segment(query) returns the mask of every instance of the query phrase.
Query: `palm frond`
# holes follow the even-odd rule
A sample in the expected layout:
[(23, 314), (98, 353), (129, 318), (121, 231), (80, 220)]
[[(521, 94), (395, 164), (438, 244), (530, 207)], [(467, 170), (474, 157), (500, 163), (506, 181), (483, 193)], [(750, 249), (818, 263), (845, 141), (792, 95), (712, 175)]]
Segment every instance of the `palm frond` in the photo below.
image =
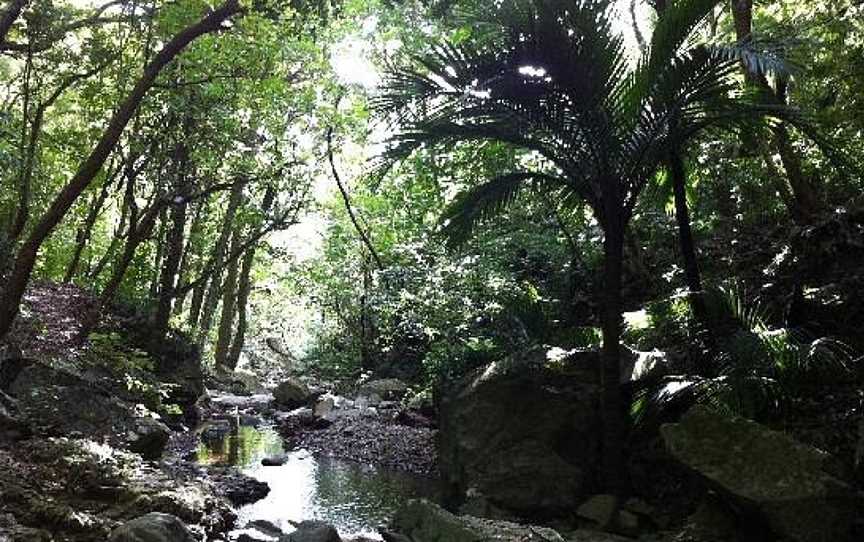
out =
[(479, 224), (499, 214), (511, 204), (528, 183), (534, 183), (535, 187), (542, 185), (552, 190), (559, 190), (565, 185), (562, 179), (535, 172), (511, 172), (497, 177), (460, 194), (445, 210), (442, 215), (442, 232), (451, 246), (460, 246), (469, 238)]

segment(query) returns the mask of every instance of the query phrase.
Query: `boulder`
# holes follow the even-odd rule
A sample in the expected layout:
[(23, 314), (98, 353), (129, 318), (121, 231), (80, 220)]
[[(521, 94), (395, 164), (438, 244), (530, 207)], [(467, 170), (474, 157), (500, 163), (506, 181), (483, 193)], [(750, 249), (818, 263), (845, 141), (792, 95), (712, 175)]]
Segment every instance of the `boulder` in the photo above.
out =
[(211, 474), (218, 482), (221, 492), (228, 501), (235, 506), (240, 506), (256, 502), (266, 497), (270, 493), (270, 488), (268, 484), (251, 477), (230, 469), (220, 471), (212, 470)]
[(160, 513), (150, 513), (125, 523), (114, 530), (109, 537), (109, 542), (195, 542), (195, 537), (181, 520), (172, 515)]
[[(599, 389), (589, 373), (579, 370), (569, 371), (548, 363), (545, 350), (535, 349), (489, 365), (469, 375), (443, 396), (441, 401), (438, 440), (440, 470), (449, 489), (458, 495), (465, 495), (469, 489), (483, 494), (493, 506), (522, 516), (551, 517), (570, 512), (589, 495), (589, 486), (598, 462), (599, 444)], [(589, 367), (592, 360), (584, 360)]]
[(382, 400), (400, 400), (405, 396), (408, 391), (409, 386), (401, 380), (392, 378), (382, 379), (371, 380), (361, 385), (356, 395), (370, 397), (376, 396)]
[(282, 540), (282, 542), (343, 542), (335, 528), (328, 524), (318, 521), (304, 521), (293, 525), (297, 529)]
[(274, 400), (277, 405), (290, 409), (300, 408), (307, 405), (312, 400), (312, 394), (307, 386), (301, 382), (293, 379), (288, 379), (277, 386), (273, 391)]
[(457, 516), (426, 500), (411, 500), (397, 511), (387, 530), (381, 533), (385, 541), (412, 542), (478, 542), (489, 540), (504, 542), (565, 542), (560, 534), (551, 529), (521, 525), (511, 522), (482, 519), (470, 516)]
[(618, 507), (618, 500), (615, 496), (607, 494), (600, 494), (590, 498), (577, 508), (576, 514), (581, 518), (589, 520), (602, 529), (606, 529), (612, 526)]
[(31, 426), (40, 433), (55, 436), (78, 435), (96, 440), (105, 440), (113, 446), (133, 451), (148, 459), (155, 459), (161, 456), (171, 431), (163, 424), (144, 411), (117, 398), (96, 384), (65, 370), (58, 369), (39, 363), (34, 363), (24, 368), (9, 387), (10, 394), (16, 398), (21, 412), (31, 422)]
[(749, 523), (762, 522), (777, 535), (785, 539), (801, 542), (817, 542), (851, 540), (854, 521), (864, 509), (859, 495), (847, 484), (834, 476), (833, 460), (827, 453), (796, 441), (784, 433), (772, 430), (746, 419), (723, 416), (698, 405), (684, 415), (679, 423), (663, 425), (661, 432), (669, 453), (679, 462), (698, 475), (725, 500), (747, 517)]
[(326, 395), (317, 401), (313, 409), (314, 415), (319, 417), (328, 418), (331, 414), (335, 408), (335, 397)]

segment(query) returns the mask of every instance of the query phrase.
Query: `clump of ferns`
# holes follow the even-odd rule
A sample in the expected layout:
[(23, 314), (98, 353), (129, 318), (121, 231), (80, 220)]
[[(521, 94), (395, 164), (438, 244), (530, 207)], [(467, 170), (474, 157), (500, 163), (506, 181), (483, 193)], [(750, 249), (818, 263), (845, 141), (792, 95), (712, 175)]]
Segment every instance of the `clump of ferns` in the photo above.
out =
[(637, 430), (652, 431), (662, 422), (673, 420), (695, 403), (706, 404), (721, 412), (742, 416), (772, 424), (780, 424), (809, 404), (820, 402), (830, 390), (852, 385), (859, 379), (858, 365), (861, 360), (847, 344), (829, 337), (810, 338), (805, 331), (783, 328), (773, 328), (767, 324), (767, 312), (758, 300), (748, 300), (739, 287), (723, 287), (705, 294), (705, 307), (716, 343), (713, 355), (701, 373), (672, 376), (650, 376), (633, 385), (632, 414)]

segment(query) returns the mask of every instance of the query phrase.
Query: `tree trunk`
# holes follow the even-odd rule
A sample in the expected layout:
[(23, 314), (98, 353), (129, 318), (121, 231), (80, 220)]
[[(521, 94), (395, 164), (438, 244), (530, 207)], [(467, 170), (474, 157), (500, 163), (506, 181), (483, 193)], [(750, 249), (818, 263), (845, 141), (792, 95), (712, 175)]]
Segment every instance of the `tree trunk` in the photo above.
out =
[(679, 153), (672, 151), (669, 157), (669, 169), (673, 188), (676, 220), (678, 226), (679, 240), (685, 272), (685, 281), (691, 295), (699, 295), (702, 291), (701, 280), (692, 232), (686, 195), (686, 169)]
[[(191, 280), (193, 273), (190, 268), (192, 265), (191, 261), (193, 254), (197, 254), (195, 243), (203, 227), (205, 213), (203, 212), (208, 202), (204, 201), (195, 207), (192, 223), (189, 230), (188, 239), (185, 244), (179, 267), (179, 275), (177, 281), (178, 286)], [(187, 292), (175, 292), (174, 301), (173, 314), (178, 315), (182, 313), (187, 296)]]
[[(217, 368), (228, 369), (229, 352), (232, 341), (233, 326), (237, 302), (239, 266), (238, 260), (234, 258), (228, 266), (227, 272), (223, 287), (222, 308), (218, 326), (217, 337), (214, 353), (215, 364)], [(235, 230), (231, 244), (231, 254), (238, 249), (241, 240), (242, 228), (239, 224)]]
[(252, 288), (251, 273), (254, 265), (256, 249), (252, 246), (244, 256), (242, 264), (238, 283), (237, 302), (237, 321), (236, 330), (225, 365), (231, 371), (235, 370), (239, 362), (240, 355), (245, 341), (245, 334), (248, 326), (247, 319), (248, 303), (251, 293)]
[(227, 0), (221, 7), (211, 12), (200, 21), (185, 29), (168, 42), (146, 67), (143, 74), (122, 104), (117, 108), (97, 145), (69, 182), (56, 197), (22, 245), (14, 262), (11, 275), (0, 300), (0, 339), (5, 338), (17, 317), (23, 295), (26, 289), (41, 246), (68, 212), (81, 193), (87, 188), (115, 147), (124, 129), (163, 68), (175, 58), (185, 47), (199, 36), (219, 30), (225, 20), (241, 11), (239, 0)]
[[(812, 181), (803, 172), (800, 157), (790, 144), (788, 128), (783, 122), (772, 128), (772, 143), (780, 157), (785, 171), (793, 203), (789, 211), (793, 219), (800, 223), (809, 223), (824, 210), (825, 205)], [(752, 40), (753, 0), (731, 0), (732, 14), (737, 40), (742, 43)], [(751, 72), (742, 62), (742, 69), (748, 83), (763, 90), (784, 105), (788, 102), (786, 92), (786, 84), (782, 79), (778, 82), (776, 90), (772, 89), (764, 74)]]
[(157, 304), (153, 320), (154, 339), (162, 338), (167, 334), (175, 292), (177, 276), (184, 250), (184, 241), (187, 218), (188, 199), (186, 195), (188, 166), (188, 149), (182, 141), (177, 148), (176, 190), (180, 197), (174, 199), (170, 208), (171, 226), (167, 238), (167, 251), (161, 271)]
[[(255, 260), (256, 246), (249, 247), (243, 258), (238, 284), (237, 305), (237, 323), (235, 336), (232, 342), (226, 365), (232, 371), (236, 369), (244, 345), (247, 326), (247, 308), (252, 289), (252, 283), (251, 276)], [(268, 186), (261, 208), (263, 215), (267, 215), (273, 205), (276, 194), (275, 188)]]
[(623, 304), (622, 294), (624, 241), (626, 229), (622, 208), (614, 194), (604, 194), (606, 200), (604, 218), (604, 263), (603, 267), (604, 303), (601, 313), (601, 327), (603, 340), (601, 381), (602, 393), (602, 416), (603, 420), (601, 478), (605, 490), (620, 497), (624, 492), (625, 443), (628, 431), (620, 384), (621, 380), (621, 344)]
[(76, 244), (72, 257), (65, 273), (63, 281), (66, 283), (71, 283), (78, 270), (81, 256), (92, 234), (92, 231), (106, 201), (108, 197), (113, 179), (109, 177), (105, 181), (100, 192), (93, 202), (83, 223), (79, 228), (76, 234)]
[(122, 283), (127, 271), (133, 260), (138, 246), (149, 237), (157, 221), (161, 208), (157, 201), (144, 215), (138, 225), (130, 225), (130, 230), (121, 257), (112, 269), (112, 274), (102, 291), (97, 304), (83, 319), (82, 326), (78, 338), (83, 339), (91, 332), (98, 323), (102, 312), (113, 299)]
[(23, 10), (29, 2), (29, 0), (11, 0), (4, 11), (1, 19), (0, 20), (0, 45), (5, 44), (7, 39), (8, 33)]
[(193, 316), (198, 319), (197, 311), (200, 306), (200, 321), (198, 326), (197, 343), (202, 344), (211, 327), (214, 312), (222, 291), (222, 270), (230, 238), (233, 231), (236, 212), (242, 202), (243, 190), (245, 183), (237, 182), (232, 190), (221, 229), (220, 236), (214, 249), (214, 257), (212, 265), (212, 276), (207, 287), (201, 289), (203, 301), (196, 306), (196, 301), (193, 296), (193, 306), (196, 310), (196, 314), (190, 314), (190, 323), (194, 328), (196, 323), (191, 320)]
[(158, 217), (158, 231), (155, 237), (154, 241), (156, 248), (152, 265), (150, 268), (150, 285), (148, 295), (150, 300), (155, 299), (160, 291), (160, 281), (161, 275), (160, 271), (162, 270), (168, 233), (167, 218), (167, 212), (165, 208), (161, 208)]
[(177, 274), (179, 270), (183, 250), (187, 211), (187, 203), (185, 199), (181, 202), (171, 205), (171, 226), (166, 243), (167, 251), (161, 272), (157, 304), (153, 320), (153, 326), (155, 338), (164, 337), (167, 332), (174, 298)]

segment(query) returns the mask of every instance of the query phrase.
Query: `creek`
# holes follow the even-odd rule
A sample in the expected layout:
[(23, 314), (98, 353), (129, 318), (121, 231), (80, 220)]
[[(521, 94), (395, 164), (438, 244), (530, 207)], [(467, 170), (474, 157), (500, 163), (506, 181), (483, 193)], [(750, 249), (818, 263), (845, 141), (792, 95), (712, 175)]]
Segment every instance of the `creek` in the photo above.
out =
[[(302, 449), (287, 452), (285, 464), (278, 466), (262, 466), (262, 459), (285, 454), (283, 439), (272, 426), (254, 427), (241, 425), (221, 439), (202, 441), (197, 448), (197, 461), (203, 465), (235, 466), (242, 473), (269, 484), (270, 492), (263, 500), (237, 508), (237, 525), (242, 527), (255, 520), (265, 520), (274, 524), (287, 533), (293, 530), (292, 522), (313, 519), (324, 521), (333, 525), (343, 538), (363, 537), (379, 540), (378, 527), (385, 525), (398, 506), (408, 499), (423, 497), (439, 501), (439, 488), (435, 480), (400, 471), (346, 461), (324, 456), (315, 456)], [(232, 538), (239, 536), (244, 530), (238, 530), (231, 533)]]

